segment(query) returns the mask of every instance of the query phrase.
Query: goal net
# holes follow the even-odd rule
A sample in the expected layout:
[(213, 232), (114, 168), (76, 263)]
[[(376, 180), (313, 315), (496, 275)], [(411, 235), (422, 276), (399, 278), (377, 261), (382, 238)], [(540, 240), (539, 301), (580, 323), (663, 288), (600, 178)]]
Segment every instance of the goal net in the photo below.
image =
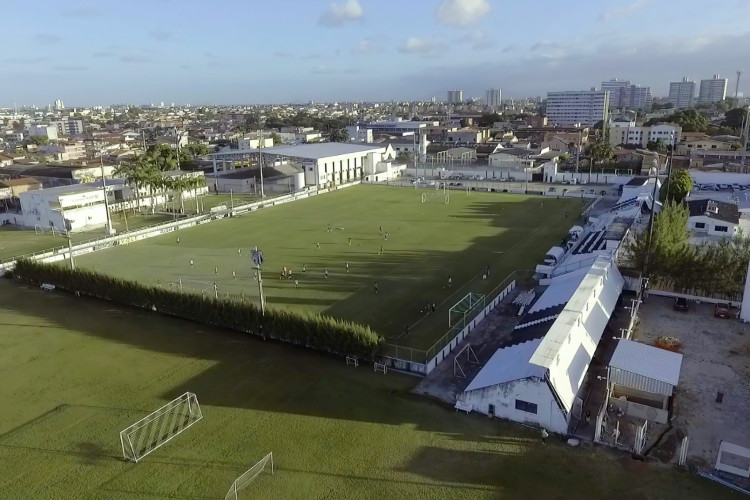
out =
[(50, 234), (54, 237), (56, 236), (60, 236), (64, 233), (50, 225), (42, 226), (44, 225), (35, 225), (35, 234)]
[(126, 460), (137, 462), (203, 418), (195, 393), (187, 392), (120, 432), (123, 455)]
[(423, 192), (421, 195), (421, 203), (428, 203), (432, 202), (439, 203), (449, 204), (449, 193), (443, 193), (438, 190), (431, 192)]
[(485, 295), (471, 292), (460, 300), (449, 309), (449, 328), (458, 325), (465, 326), (467, 318), (469, 319), (476, 315), (477, 312), (485, 307)]
[(214, 285), (214, 282), (188, 279), (184, 278), (179, 278), (175, 281), (171, 281), (167, 283), (168, 290), (184, 293), (190, 293), (200, 295), (206, 297), (214, 297), (217, 292)]
[(265, 467), (270, 464), (270, 474), (273, 475), (273, 457), (272, 453), (269, 453), (257, 463), (237, 478), (233, 483), (225, 496), (225, 500), (234, 499), (238, 498), (237, 493), (248, 485), (267, 468)]

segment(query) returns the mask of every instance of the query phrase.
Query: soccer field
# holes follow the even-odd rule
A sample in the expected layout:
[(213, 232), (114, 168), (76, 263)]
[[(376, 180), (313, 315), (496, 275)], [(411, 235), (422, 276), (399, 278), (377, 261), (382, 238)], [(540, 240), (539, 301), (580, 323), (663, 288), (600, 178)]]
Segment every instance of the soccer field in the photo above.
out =
[[(243, 296), (257, 303), (258, 289), (250, 264), (249, 249), (256, 246), (264, 252), (263, 288), (269, 307), (321, 313), (368, 324), (389, 341), (426, 350), (448, 329), (448, 309), (469, 292), (488, 294), (513, 271), (533, 269), (578, 219), (583, 200), (509, 194), (450, 191), (450, 203), (445, 205), (442, 191), (376, 186), (357, 186), (275, 207), (79, 257), (78, 266), (154, 285), (177, 287), (199, 293), (214, 294), (214, 281), (220, 295)], [(279, 279), (282, 267), (292, 268), (292, 279)], [(489, 266), (489, 279), (482, 279)], [(430, 200), (422, 204), (423, 194)]]
[[(107, 303), (0, 280), (0, 498), (123, 498), (223, 498), (234, 478), (267, 453), (273, 451), (276, 474), (259, 476), (239, 498), (659, 498), (724, 498), (729, 492), (712, 483), (670, 468), (633, 461), (627, 455), (596, 449), (571, 448), (553, 438), (542, 446), (537, 432), (474, 415), (461, 414), (408, 392), (416, 380), (408, 375), (375, 373), (365, 365), (355, 368), (316, 353)], [(122, 461), (119, 431), (187, 390), (197, 393), (205, 418), (136, 464)]]

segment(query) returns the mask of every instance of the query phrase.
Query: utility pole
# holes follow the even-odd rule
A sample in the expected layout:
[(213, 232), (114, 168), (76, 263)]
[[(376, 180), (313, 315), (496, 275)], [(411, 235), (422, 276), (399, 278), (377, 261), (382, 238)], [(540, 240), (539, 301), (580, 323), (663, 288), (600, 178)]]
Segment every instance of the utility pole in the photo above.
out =
[(110, 214), (107, 197), (106, 187), (105, 174), (103, 166), (103, 153), (104, 152), (100, 151), (100, 165), (102, 181), (102, 186), (104, 201), (106, 216), (107, 223), (105, 231), (108, 236), (112, 234), (112, 226)]
[(743, 71), (742, 69), (738, 69), (736, 73), (737, 75), (737, 77), (736, 86), (734, 98), (738, 98), (738, 93), (740, 78)]
[(258, 134), (258, 159), (260, 175), (260, 190), (261, 198), (264, 198), (263, 170), (263, 161), (262, 148), (263, 144), (262, 127), (262, 123), (260, 129), (259, 127)]
[(580, 158), (581, 150), (582, 132), (579, 128), (578, 137), (578, 141), (576, 151), (576, 165), (575, 169), (576, 175), (579, 171)]
[(744, 140), (742, 149), (741, 160), (740, 172), (745, 173), (745, 160), (747, 152), (748, 144), (748, 136), (750, 132), (750, 107), (748, 105), (745, 119), (744, 134)]

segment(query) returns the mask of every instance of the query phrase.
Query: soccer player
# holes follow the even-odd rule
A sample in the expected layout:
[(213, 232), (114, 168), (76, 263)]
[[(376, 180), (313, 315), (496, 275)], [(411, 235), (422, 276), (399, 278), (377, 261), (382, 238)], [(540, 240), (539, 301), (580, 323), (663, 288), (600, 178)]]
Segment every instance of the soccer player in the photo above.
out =
[(374, 283), (374, 293), (377, 294), (378, 294), (378, 283), (376, 280)]
[(324, 275), (325, 279), (328, 279), (328, 272), (327, 268), (324, 268)]
[(236, 272), (234, 269), (232, 272), (233, 280), (236, 281), (237, 281)]
[(290, 266), (287, 271), (287, 278), (290, 279), (292, 278), (292, 269)]
[(218, 268), (219, 267), (215, 266), (215, 275), (218, 275)]
[(295, 281), (295, 288), (299, 288), (299, 282), (296, 278)]
[(193, 259), (190, 259), (189, 263), (191, 268), (193, 268), (194, 264), (194, 263)]
[(320, 245), (319, 241), (316, 241), (316, 250), (320, 250)]
[(451, 288), (452, 286), (452, 277), (453, 276), (449, 275), (448, 280), (448, 287)]
[(346, 273), (349, 273), (349, 265), (348, 260), (346, 263), (345, 261), (345, 265)]
[(238, 248), (238, 255), (241, 255), (241, 248)]
[(381, 244), (380, 250), (378, 254), (381, 255), (384, 253), (384, 249), (382, 245)]
[(180, 237), (177, 237), (176, 240), (176, 242), (179, 246), (180, 242)]
[(306, 264), (303, 264), (302, 271), (302, 273), (306, 273)]
[(352, 239), (350, 236), (348, 240), (348, 245), (351, 246), (352, 244)]
[(332, 230), (331, 226), (329, 223), (328, 226), (327, 232), (331, 232)]

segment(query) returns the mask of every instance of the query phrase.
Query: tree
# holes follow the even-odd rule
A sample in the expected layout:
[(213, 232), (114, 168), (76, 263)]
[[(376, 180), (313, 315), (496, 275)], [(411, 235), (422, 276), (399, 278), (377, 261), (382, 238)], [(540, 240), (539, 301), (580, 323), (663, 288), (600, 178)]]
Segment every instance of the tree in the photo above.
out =
[(684, 248), (687, 243), (688, 234), (687, 227), (689, 212), (686, 205), (672, 202), (668, 202), (656, 216), (653, 227), (653, 234), (650, 242), (648, 230), (641, 232), (627, 248), (627, 255), (632, 265), (637, 269), (645, 270), (645, 277), (661, 279), (670, 277), (675, 271), (675, 263), (680, 262), (679, 257), (684, 254)]
[(602, 163), (612, 158), (614, 154), (614, 149), (612, 145), (601, 140), (602, 139), (598, 139), (589, 145), (587, 149), (587, 153), (590, 157), (593, 163), (598, 162)]
[(651, 126), (660, 123), (673, 123), (681, 126), (683, 132), (705, 132), (708, 128), (709, 122), (705, 115), (702, 114), (694, 109), (688, 109), (673, 114), (665, 118), (656, 118), (649, 120), (644, 123), (644, 126)]
[(275, 132), (274, 132), (269, 136), (272, 138), (274, 147), (275, 146), (280, 145), (282, 144), (282, 140), (280, 136)]
[[(679, 171), (673, 172), (668, 181), (663, 183), (660, 192), (660, 198), (662, 201), (666, 200), (669, 202), (682, 203), (693, 188), (693, 180), (687, 170), (681, 170)], [(666, 192), (668, 185), (669, 193)]]
[(189, 155), (193, 158), (199, 156), (203, 156), (209, 154), (209, 151), (206, 145), (202, 143), (192, 142), (187, 145), (186, 147), (182, 148), (182, 152), (184, 152)]
[(655, 141), (648, 141), (646, 147), (648, 150), (664, 154), (667, 153), (668, 148), (664, 141), (660, 139), (661, 140)]
[(339, 128), (332, 131), (329, 137), (329, 141), (334, 142), (348, 142), (350, 138), (348, 133), (345, 128)]
[(748, 111), (744, 108), (737, 108), (726, 111), (724, 119), (721, 124), (721, 125), (725, 127), (729, 127), (733, 129), (739, 129), (742, 127), (743, 121), (747, 116)]
[(50, 143), (49, 138), (47, 135), (36, 135), (31, 137), (31, 142), (35, 144), (40, 146), (44, 145), (48, 145)]

